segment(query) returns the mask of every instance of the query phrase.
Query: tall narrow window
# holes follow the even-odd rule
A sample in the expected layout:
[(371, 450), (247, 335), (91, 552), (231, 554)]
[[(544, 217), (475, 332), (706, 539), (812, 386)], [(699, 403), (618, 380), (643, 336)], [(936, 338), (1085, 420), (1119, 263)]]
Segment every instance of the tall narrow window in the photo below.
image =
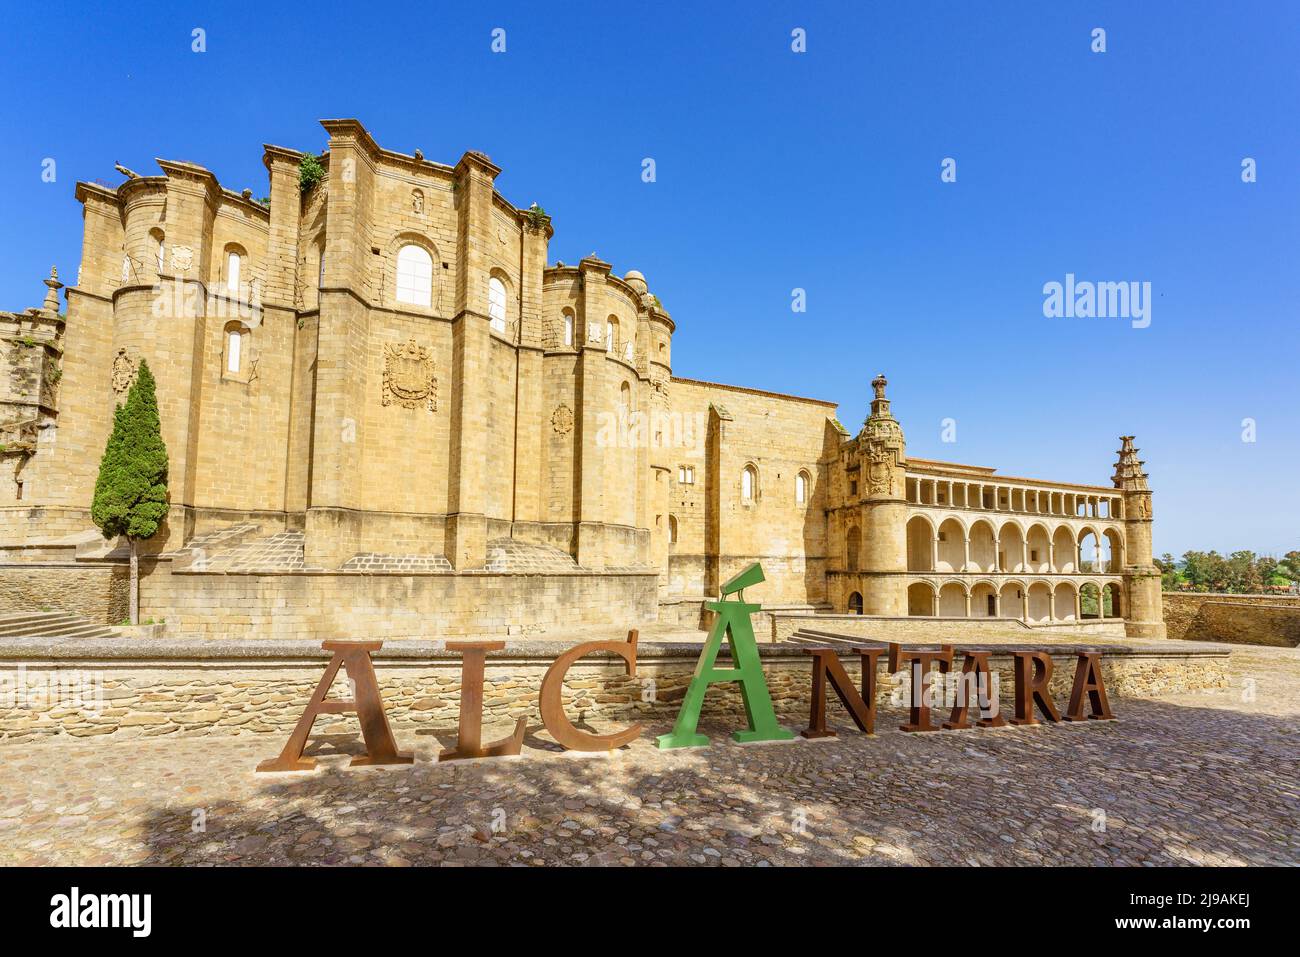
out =
[(156, 248), (156, 268), (157, 274), (161, 276), (164, 272), (165, 268), (165, 248), (164, 235), (160, 229), (155, 229), (150, 232), (150, 238), (154, 241)]
[(324, 287), (326, 258), (323, 243), (318, 248), (318, 290)]
[(563, 312), (563, 344), (567, 347), (573, 345), (574, 323), (574, 314), (572, 310), (566, 308)]
[(809, 476), (806, 472), (801, 471), (796, 475), (795, 488), (795, 495), (796, 503), (803, 504), (807, 502)]
[(669, 544), (678, 542), (678, 523), (676, 517), (670, 514), (669, 519)]
[(498, 278), (494, 276), (489, 279), (488, 294), (488, 308), (491, 328), (499, 332), (506, 332), (506, 291), (504, 283)]
[(226, 368), (228, 372), (237, 374), (241, 371), (242, 351), (242, 332), (238, 329), (230, 329), (227, 333), (227, 346), (226, 351), (227, 355)]
[(241, 257), (238, 252), (232, 251), (228, 253), (227, 259), (226, 282), (227, 290), (234, 295), (238, 295), (240, 284)]
[(417, 245), (410, 244), (402, 247), (398, 253), (396, 295), (397, 301), (425, 307), (431, 306), (431, 298), (433, 269), (432, 258), (425, 249)]
[(742, 498), (747, 501), (752, 501), (756, 497), (757, 485), (757, 476), (756, 469), (751, 465), (747, 465), (742, 472)]
[(611, 315), (608, 319), (606, 333), (606, 343), (607, 351), (614, 351), (618, 342), (618, 335), (619, 323), (616, 317)]

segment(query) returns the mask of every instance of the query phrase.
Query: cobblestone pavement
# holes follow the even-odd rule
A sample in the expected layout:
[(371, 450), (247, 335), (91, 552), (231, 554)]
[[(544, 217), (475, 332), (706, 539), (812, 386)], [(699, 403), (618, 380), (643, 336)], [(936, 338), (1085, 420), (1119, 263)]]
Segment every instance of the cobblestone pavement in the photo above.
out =
[(1171, 699), (1113, 701), (1120, 722), (910, 735), (896, 730), (902, 715), (882, 708), (874, 739), (845, 725), (838, 739), (740, 746), (727, 739), (728, 727), (704, 726), (715, 742), (707, 749), (658, 752), (650, 729), (624, 753), (592, 756), (557, 753), (531, 733), (525, 758), (438, 765), (430, 760), (449, 728), (402, 737), (401, 745), (417, 749), (417, 763), (409, 767), (347, 769), (341, 750), (357, 750), (352, 738), (322, 742), (321, 771), (286, 775), (254, 775), (252, 768), (283, 745), (278, 735), (125, 741), (52, 739), (0, 747), (0, 864), (499, 864), (749, 865), (828, 864), (1300, 864), (1300, 786), (1297, 782), (1297, 733), (1300, 729), (1300, 654), (1295, 650), (1234, 648), (1232, 689)]

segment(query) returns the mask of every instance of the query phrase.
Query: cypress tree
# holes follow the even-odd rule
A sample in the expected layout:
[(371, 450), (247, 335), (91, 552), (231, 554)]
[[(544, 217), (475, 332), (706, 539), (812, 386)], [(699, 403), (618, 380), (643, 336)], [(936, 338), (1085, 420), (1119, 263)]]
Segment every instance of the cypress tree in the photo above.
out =
[(139, 624), (138, 542), (154, 536), (166, 517), (169, 497), (167, 488), (168, 466), (167, 450), (162, 438), (154, 379), (146, 361), (142, 360), (136, 379), (129, 390), (125, 404), (116, 406), (113, 428), (102, 458), (90, 515), (107, 539), (125, 535), (130, 545), (130, 622)]

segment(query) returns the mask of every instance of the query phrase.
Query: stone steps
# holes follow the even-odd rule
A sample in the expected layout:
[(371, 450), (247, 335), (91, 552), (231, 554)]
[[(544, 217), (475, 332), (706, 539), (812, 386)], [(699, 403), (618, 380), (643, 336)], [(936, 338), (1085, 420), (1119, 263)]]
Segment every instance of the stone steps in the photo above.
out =
[(116, 634), (110, 626), (96, 624), (81, 616), (57, 612), (21, 612), (0, 615), (0, 638), (33, 637), (61, 637), (90, 639), (113, 638)]

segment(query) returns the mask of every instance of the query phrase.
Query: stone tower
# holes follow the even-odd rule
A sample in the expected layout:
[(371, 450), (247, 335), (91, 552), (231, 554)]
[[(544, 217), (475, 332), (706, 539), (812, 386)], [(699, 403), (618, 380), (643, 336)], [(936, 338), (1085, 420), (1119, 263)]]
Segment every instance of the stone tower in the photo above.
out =
[(865, 615), (904, 616), (908, 613), (906, 579), (907, 559), (906, 548), (905, 443), (901, 426), (893, 416), (885, 392), (887, 381), (882, 373), (871, 382), (874, 392), (870, 414), (865, 421), (858, 442), (862, 458), (864, 485), (861, 502), (862, 530), (863, 611)]
[(1152, 494), (1143, 468), (1144, 462), (1137, 458), (1138, 449), (1133, 445), (1133, 436), (1122, 436), (1113, 482), (1116, 488), (1122, 490), (1126, 539), (1123, 571), (1127, 605), (1123, 612), (1126, 623), (1126, 634), (1131, 637), (1166, 638), (1162, 608), (1161, 576), (1152, 559)]

